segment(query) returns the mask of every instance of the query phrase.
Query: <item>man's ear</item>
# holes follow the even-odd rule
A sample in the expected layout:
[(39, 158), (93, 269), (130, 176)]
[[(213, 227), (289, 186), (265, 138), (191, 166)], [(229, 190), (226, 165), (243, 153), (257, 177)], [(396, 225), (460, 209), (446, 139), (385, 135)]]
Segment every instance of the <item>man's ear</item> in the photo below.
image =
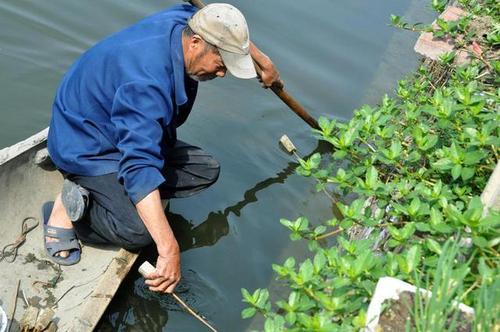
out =
[(195, 49), (200, 47), (203, 43), (203, 40), (199, 35), (195, 34), (192, 36), (191, 37), (191, 41), (190, 46)]

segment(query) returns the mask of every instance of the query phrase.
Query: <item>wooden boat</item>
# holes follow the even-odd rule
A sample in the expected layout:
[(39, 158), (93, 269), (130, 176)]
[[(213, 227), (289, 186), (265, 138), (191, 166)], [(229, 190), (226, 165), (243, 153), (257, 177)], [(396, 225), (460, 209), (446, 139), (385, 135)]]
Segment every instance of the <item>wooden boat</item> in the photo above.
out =
[(51, 262), (46, 256), (43, 245), (43, 222), (40, 218), (40, 208), (45, 201), (52, 200), (61, 189), (63, 180), (61, 174), (47, 161), (46, 144), (48, 128), (39, 133), (10, 147), (0, 150), (0, 187), (2, 191), (0, 202), (0, 249), (19, 240), (22, 232), (23, 222), (27, 228), (38, 223), (37, 227), (28, 233), (24, 242), (19, 248), (16, 256), (11, 252), (12, 246), (6, 248), (5, 256), (0, 255), (0, 305), (7, 315), (11, 324), (10, 331), (19, 331), (21, 319), (27, 307), (27, 301), (30, 306), (41, 308), (52, 308), (55, 312), (54, 320), (59, 331), (92, 331), (95, 327), (115, 293), (138, 256), (123, 249), (108, 247), (97, 247), (83, 246), (81, 262), (72, 266), (60, 266)]

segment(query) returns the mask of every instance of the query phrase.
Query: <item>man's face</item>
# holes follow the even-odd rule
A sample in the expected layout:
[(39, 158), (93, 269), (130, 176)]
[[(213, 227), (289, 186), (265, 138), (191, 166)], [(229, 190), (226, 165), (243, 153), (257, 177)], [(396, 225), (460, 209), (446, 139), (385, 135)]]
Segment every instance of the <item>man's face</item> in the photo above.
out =
[(217, 49), (211, 47), (207, 47), (206, 42), (196, 35), (192, 37), (187, 57), (185, 57), (186, 71), (189, 76), (195, 80), (200, 81), (206, 81), (211, 80), (217, 77), (224, 77), (227, 70)]

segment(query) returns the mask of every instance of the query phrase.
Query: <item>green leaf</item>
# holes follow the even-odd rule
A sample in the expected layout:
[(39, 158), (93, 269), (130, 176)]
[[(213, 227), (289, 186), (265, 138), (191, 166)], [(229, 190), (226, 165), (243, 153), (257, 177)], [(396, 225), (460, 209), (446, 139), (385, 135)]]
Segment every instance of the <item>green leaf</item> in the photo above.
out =
[(401, 232), (402, 240), (405, 240), (410, 238), (414, 233), (416, 229), (415, 223), (413, 222), (411, 222), (407, 224), (401, 229)]
[(352, 219), (348, 218), (341, 220), (339, 227), (343, 229), (349, 229), (354, 223)]
[(484, 151), (476, 150), (475, 151), (467, 152), (465, 155), (464, 160), (464, 164), (467, 165), (474, 165), (478, 163), (484, 158), (486, 154)]
[(308, 159), (309, 169), (317, 169), (321, 161), (321, 157), (320, 153), (315, 153)]
[(245, 302), (250, 303), (250, 304), (254, 302), (253, 299), (252, 295), (245, 289), (243, 288), (242, 287), (241, 292)]
[(337, 150), (333, 153), (333, 157), (338, 160), (341, 159), (345, 158), (347, 155), (347, 151), (345, 150)]
[(430, 222), (432, 227), (434, 227), (439, 224), (443, 223), (443, 218), (442, 214), (437, 208), (433, 207), (431, 208), (430, 217)]
[(401, 16), (399, 16), (391, 14), (390, 16), (392, 25), (397, 26), (398, 26), (401, 21)]
[(416, 162), (420, 160), (422, 156), (418, 151), (412, 151), (408, 156), (407, 160), (410, 162)]
[(456, 165), (452, 167), (451, 173), (454, 180), (455, 180), (459, 177), (460, 177), (462, 170), (462, 166), (460, 165)]
[(472, 227), (476, 227), (478, 223), (481, 218), (483, 211), (483, 205), (479, 196), (474, 196), (471, 200), (466, 211), (463, 215), (464, 219), (467, 224), (468, 225)]
[(299, 270), (299, 274), (302, 278), (303, 282), (307, 282), (311, 280), (313, 276), (314, 270), (313, 265), (310, 259), (306, 259), (301, 265)]
[(356, 330), (363, 330), (366, 325), (366, 314), (365, 310), (361, 310), (357, 316), (353, 319), (353, 324)]
[(483, 216), (478, 224), (478, 226), (488, 228), (494, 229), (500, 226), (500, 211), (496, 211), (490, 208), (489, 213), (489, 214), (484, 217)]
[(427, 248), (431, 251), (439, 255), (441, 254), (442, 250), (440, 245), (438, 242), (431, 238), (427, 238), (425, 243)]
[[(266, 289), (259, 289), (255, 292), (257, 292), (257, 299), (255, 305), (260, 308), (264, 308), (265, 305), (269, 297), (269, 291)], [(255, 295), (254, 293), (254, 299), (255, 297), (256, 293)]]
[(414, 245), (409, 249), (407, 254), (406, 256), (408, 268), (408, 273), (409, 273), (415, 270), (419, 264), (421, 255), (421, 251), (420, 246), (416, 245)]
[(488, 247), (488, 242), (484, 237), (478, 236), (476, 236), (472, 238), (473, 243), (477, 246), (481, 248), (485, 248)]
[(378, 172), (376, 168), (372, 166), (368, 168), (366, 175), (366, 182), (367, 186), (371, 189), (376, 189), (378, 181)]
[(449, 1), (443, 0), (432, 0), (432, 8), (436, 11), (440, 13), (444, 10), (448, 2)]
[(386, 264), (385, 271), (389, 276), (395, 276), (397, 272), (398, 268), (398, 264), (395, 253), (389, 252), (387, 254), (387, 260)]
[(394, 239), (390, 239), (387, 241), (387, 245), (391, 248), (393, 248), (401, 244), (400, 243), (400, 242)]
[(478, 135), (478, 131), (474, 128), (465, 128), (464, 131), (466, 134), (472, 138), (476, 138)]
[(252, 307), (250, 307), (245, 309), (241, 312), (241, 316), (243, 319), (247, 319), (250, 318), (254, 316), (256, 312), (256, 308)]
[(301, 167), (305, 170), (310, 170), (310, 167), (308, 162), (303, 159), (299, 158), (301, 159), (298, 159), (300, 166)]
[(334, 127), (335, 122), (333, 121), (329, 121), (326, 117), (322, 116), (320, 116), (320, 118), (318, 120), (318, 124), (321, 129), (322, 133), (322, 135), (326, 136), (330, 136)]
[(418, 197), (413, 199), (408, 209), (408, 214), (409, 212), (410, 216), (416, 216), (420, 208), (421, 204), (421, 203)]
[(474, 176), (475, 172), (475, 168), (469, 167), (465, 167), (462, 169), (461, 176), (462, 180), (465, 181), (469, 180), (470, 179)]
[(290, 228), (292, 224), (292, 222), (286, 219), (280, 219), (280, 223), (286, 227), (289, 227)]
[(414, 225), (416, 225), (416, 229), (421, 232), (430, 232), (431, 230), (431, 229), (430, 225), (424, 222), (418, 222)]
[(433, 227), (434, 230), (440, 233), (447, 234), (452, 233), (454, 230), (454, 228), (444, 223), (442, 223)]
[(400, 156), (402, 148), (401, 144), (399, 141), (393, 140), (391, 144), (390, 150), (391, 154), (391, 159), (396, 159)]
[(447, 64), (451, 64), (455, 58), (456, 54), (456, 53), (452, 51), (453, 52), (447, 52), (438, 57), (440, 58), (439, 59), (442, 63)]
[(289, 296), (288, 303), (292, 308), (296, 306), (300, 297), (299, 293), (294, 291), (292, 292), (291, 292)]
[(277, 315), (272, 317), (267, 318), (264, 324), (264, 332), (280, 332), (284, 330), (285, 319), (281, 316)]
[(293, 257), (289, 257), (285, 260), (284, 265), (285, 267), (289, 269), (293, 269), (295, 265), (295, 258)]
[(318, 236), (322, 234), (326, 231), (326, 226), (322, 225), (318, 226), (314, 229), (314, 235)]
[(429, 150), (430, 149), (436, 145), (438, 141), (438, 136), (434, 135), (428, 135), (425, 142), (420, 148), (425, 151)]
[(433, 207), (432, 206), (430, 215), (431, 217), (429, 221), (433, 230), (440, 233), (451, 233), (453, 230), (453, 228), (443, 222), (443, 214), (437, 208)]
[(398, 265), (400, 271), (406, 274), (409, 274), (410, 272), (407, 260), (405, 256), (401, 255), (396, 255), (396, 258)]
[(347, 278), (337, 277), (332, 282), (332, 287), (335, 289), (339, 289), (343, 287), (351, 285), (351, 281)]
[(328, 226), (334, 227), (338, 225), (339, 221), (335, 217), (331, 219), (330, 219), (325, 222)]
[(442, 158), (432, 164), (432, 168), (440, 170), (448, 170), (452, 168), (453, 166), (453, 165), (452, 161), (448, 158)]
[(311, 175), (311, 171), (308, 169), (306, 169), (301, 166), (298, 166), (296, 170), (297, 174), (305, 177), (309, 177)]
[(336, 177), (337, 179), (341, 180), (345, 180), (346, 178), (346, 173), (344, 169), (340, 168), (337, 170)]
[(487, 282), (494, 276), (494, 270), (488, 267), (488, 266), (485, 261), (484, 257), (480, 257), (479, 262), (478, 269), (483, 280)]
[(354, 277), (358, 276), (359, 275), (364, 271), (369, 269), (372, 264), (374, 260), (373, 254), (369, 251), (365, 250), (355, 259), (353, 267)]
[(286, 322), (291, 325), (295, 323), (297, 319), (297, 314), (294, 312), (288, 312), (285, 317)]
[(403, 240), (403, 238), (400, 230), (393, 226), (389, 225), (387, 228), (391, 236), (394, 240), (398, 241), (398, 242)]
[(326, 264), (327, 260), (325, 256), (322, 252), (319, 252), (315, 255), (313, 264), (316, 271), (321, 271)]

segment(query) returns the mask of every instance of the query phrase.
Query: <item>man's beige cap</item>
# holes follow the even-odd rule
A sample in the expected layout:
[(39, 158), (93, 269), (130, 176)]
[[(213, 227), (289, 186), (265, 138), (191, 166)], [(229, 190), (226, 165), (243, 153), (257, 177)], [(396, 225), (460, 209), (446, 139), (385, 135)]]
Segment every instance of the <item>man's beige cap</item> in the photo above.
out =
[(199, 10), (193, 16), (188, 22), (189, 27), (197, 34), (201, 36), (205, 41), (217, 47), (224, 63), (229, 72), (236, 77), (244, 79), (254, 78), (257, 74), (251, 57), (249, 53), (249, 33), (246, 21), (242, 13), (232, 5), (223, 3), (212, 3)]

